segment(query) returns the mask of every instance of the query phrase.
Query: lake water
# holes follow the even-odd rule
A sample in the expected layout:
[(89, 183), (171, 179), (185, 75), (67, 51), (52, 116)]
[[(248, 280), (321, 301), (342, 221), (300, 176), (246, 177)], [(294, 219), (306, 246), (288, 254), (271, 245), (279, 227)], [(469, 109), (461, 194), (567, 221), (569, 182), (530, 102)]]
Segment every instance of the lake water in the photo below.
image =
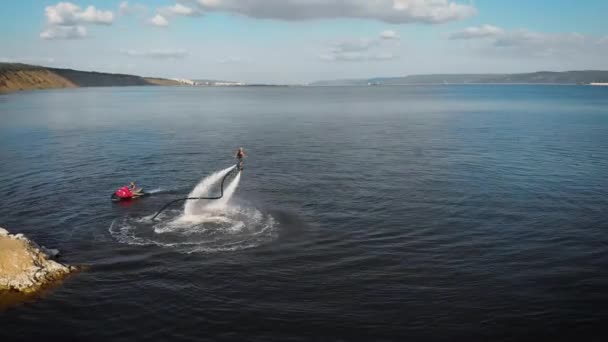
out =
[[(382, 86), (374, 87), (212, 88), (162, 87), (97, 88), (24, 92), (0, 96), (0, 226), (24, 233), (41, 244), (62, 250), (65, 263), (91, 266), (40, 298), (0, 312), (0, 340), (164, 341), (445, 340), (503, 340), (576, 339), (587, 335), (603, 341), (608, 309), (608, 88), (575, 86)], [(234, 165), (234, 149), (243, 145), (249, 155), (239, 180), (230, 175), (234, 193), (227, 203), (189, 202), (190, 212), (180, 202), (154, 220), (149, 219), (164, 203), (187, 195), (205, 177)], [(111, 203), (111, 192), (132, 180), (155, 194), (132, 203)], [(206, 188), (211, 196), (219, 191), (217, 185)]]

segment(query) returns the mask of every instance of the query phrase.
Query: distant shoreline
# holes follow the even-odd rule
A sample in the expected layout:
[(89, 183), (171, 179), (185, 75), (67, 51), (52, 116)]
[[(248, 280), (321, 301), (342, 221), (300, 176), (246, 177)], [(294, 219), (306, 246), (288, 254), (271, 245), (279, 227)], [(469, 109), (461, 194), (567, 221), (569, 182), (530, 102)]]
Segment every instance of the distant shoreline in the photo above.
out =
[(0, 63), (0, 94), (21, 91), (32, 90), (55, 89), (90, 87), (111, 87), (134, 86), (162, 86), (217, 87), (289, 87), (289, 85), (277, 84), (249, 84), (242, 82), (205, 80), (171, 79), (152, 77), (146, 77), (124, 74), (118, 74), (55, 68), (17, 63)]
[(375, 87), (380, 86), (384, 87), (397, 86), (465, 86), (469, 85), (482, 86), (515, 86), (519, 85), (524, 86), (526, 85), (531, 86), (537, 85), (538, 86), (601, 86), (596, 84), (586, 84), (564, 83), (405, 83), (401, 84), (379, 84), (375, 85), (355, 84), (350, 85), (340, 84), (333, 84), (325, 85), (311, 84), (307, 87)]
[(584, 85), (608, 83), (608, 71), (598, 70), (582, 70), (578, 71), (568, 71), (560, 72), (544, 71), (528, 73), (510, 74), (429, 74), (411, 75), (399, 77), (378, 77), (362, 79), (348, 79), (319, 81), (311, 83), (310, 85), (362, 85), (366, 86), (389, 85), (443, 85), (470, 84), (483, 84), (538, 85), (558, 84), (567, 85)]
[(485, 85), (517, 85), (608, 86), (608, 71), (579, 71), (557, 72), (540, 72), (524, 74), (449, 74), (413, 75), (402, 77), (396, 77), (319, 81), (303, 85), (267, 84), (255, 83), (249, 84), (242, 82), (207, 80), (170, 79), (154, 77), (146, 77), (124, 74), (118, 74), (55, 68), (17, 63), (0, 63), (0, 93), (7, 93), (28, 90), (92, 87), (149, 86), (230, 87), (295, 87), (299, 86), (310, 87), (353, 86), (400, 86)]

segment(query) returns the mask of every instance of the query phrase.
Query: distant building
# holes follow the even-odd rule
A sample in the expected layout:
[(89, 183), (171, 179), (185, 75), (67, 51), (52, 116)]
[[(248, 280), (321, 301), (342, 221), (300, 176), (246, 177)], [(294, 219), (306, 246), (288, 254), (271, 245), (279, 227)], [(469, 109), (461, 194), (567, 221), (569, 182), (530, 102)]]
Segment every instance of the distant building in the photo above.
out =
[(608, 86), (608, 83), (597, 82), (593, 82), (591, 83), (590, 84), (590, 85), (595, 86)]
[(215, 82), (214, 86), (244, 86), (245, 84), (246, 83), (240, 82)]
[(173, 79), (173, 80), (183, 84), (194, 86), (198, 85), (198, 83), (194, 81), (187, 79)]
[(203, 86), (243, 86), (247, 85), (246, 83), (242, 82), (222, 81), (200, 81), (196, 83), (198, 84), (196, 85)]

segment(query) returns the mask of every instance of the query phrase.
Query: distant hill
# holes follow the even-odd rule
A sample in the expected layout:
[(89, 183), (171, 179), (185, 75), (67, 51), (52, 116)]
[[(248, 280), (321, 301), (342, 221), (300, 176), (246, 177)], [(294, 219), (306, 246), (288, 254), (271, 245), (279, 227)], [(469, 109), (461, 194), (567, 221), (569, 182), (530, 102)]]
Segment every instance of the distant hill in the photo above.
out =
[(152, 85), (167, 86), (174, 86), (183, 85), (183, 83), (176, 80), (170, 79), (159, 78), (149, 77), (144, 77), (143, 79), (147, 82)]
[(401, 77), (381, 77), (364, 79), (331, 80), (314, 82), (310, 85), (322, 86), (343, 85), (401, 85), (424, 84), (589, 84), (595, 82), (603, 83), (608, 82), (608, 71), (589, 70), (581, 71), (552, 72), (544, 71), (531, 73), (509, 74), (444, 74), (412, 75)]
[(178, 85), (181, 83), (171, 80), (156, 78), (146, 78), (133, 75), (92, 72), (67, 69), (52, 68), (18, 63), (0, 63), (0, 92), (37, 89), (62, 88), (88, 87), (103, 86), (132, 86), (155, 85)]

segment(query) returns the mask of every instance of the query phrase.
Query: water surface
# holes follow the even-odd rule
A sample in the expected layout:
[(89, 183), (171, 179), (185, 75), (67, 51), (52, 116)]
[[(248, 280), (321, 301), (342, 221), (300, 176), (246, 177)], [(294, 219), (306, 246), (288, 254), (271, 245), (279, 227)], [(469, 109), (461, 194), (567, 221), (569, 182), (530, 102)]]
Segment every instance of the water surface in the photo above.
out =
[[(599, 341), (608, 315), (608, 182), (608, 88), (557, 86), (381, 86), (377, 87), (212, 88), (166, 87), (94, 88), (24, 92), (0, 96), (0, 225), (26, 234), (43, 245), (63, 250), (63, 262), (91, 265), (89, 270), (73, 277), (44, 297), (0, 313), (1, 341), (59, 338), (93, 341), (314, 340), (531, 340), (595, 335)], [(188, 194), (203, 178), (233, 165), (232, 152), (243, 145), (250, 155), (231, 200), (213, 214), (211, 222), (176, 222), (183, 213), (183, 204), (173, 208), (158, 222), (146, 221), (165, 202)], [(108, 199), (113, 190), (131, 180), (158, 193), (130, 204), (116, 205)]]

